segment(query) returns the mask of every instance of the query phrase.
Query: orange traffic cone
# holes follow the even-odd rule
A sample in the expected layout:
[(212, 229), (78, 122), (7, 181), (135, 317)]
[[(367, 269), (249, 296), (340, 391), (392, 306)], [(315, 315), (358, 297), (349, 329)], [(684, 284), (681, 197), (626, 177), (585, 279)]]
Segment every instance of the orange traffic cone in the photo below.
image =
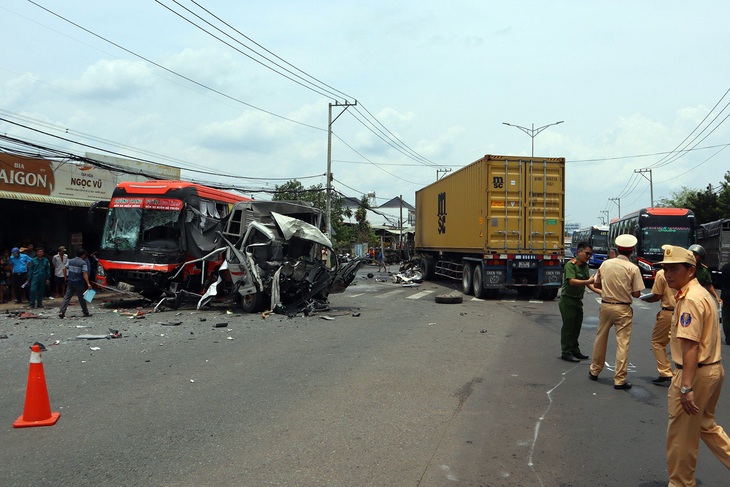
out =
[(27, 387), (23, 414), (13, 423), (13, 428), (54, 425), (58, 420), (60, 416), (60, 412), (51, 412), (50, 405), (41, 358), (41, 350), (40, 345), (33, 345), (31, 355)]

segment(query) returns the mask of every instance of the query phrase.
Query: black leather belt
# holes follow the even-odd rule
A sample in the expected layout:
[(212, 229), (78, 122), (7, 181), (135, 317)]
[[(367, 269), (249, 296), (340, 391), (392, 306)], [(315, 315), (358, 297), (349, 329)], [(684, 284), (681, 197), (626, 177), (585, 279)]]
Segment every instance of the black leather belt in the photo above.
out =
[(630, 306), (631, 304), (632, 303), (615, 302), (611, 302), (603, 300), (601, 300), (602, 305), (603, 304), (620, 305), (625, 305)]
[[(707, 366), (714, 365), (719, 363), (722, 361), (717, 361), (715, 362), (706, 364), (700, 363), (697, 364), (697, 367), (700, 368)], [(684, 367), (680, 364), (675, 364), (676, 368), (681, 370)]]
[(673, 313), (674, 309), (675, 308), (663, 307), (660, 309), (663, 311), (672, 311)]

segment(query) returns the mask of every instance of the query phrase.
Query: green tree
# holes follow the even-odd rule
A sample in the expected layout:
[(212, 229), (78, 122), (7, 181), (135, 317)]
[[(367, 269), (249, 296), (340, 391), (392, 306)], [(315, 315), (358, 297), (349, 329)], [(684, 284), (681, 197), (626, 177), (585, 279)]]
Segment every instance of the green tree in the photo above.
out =
[(694, 213), (698, 223), (704, 223), (724, 218), (730, 217), (730, 185), (730, 171), (725, 174), (725, 181), (720, 183), (719, 190), (709, 184), (705, 190), (700, 191), (691, 189), (683, 186), (680, 191), (673, 193), (671, 197), (660, 199), (658, 205), (664, 207), (674, 207), (691, 209)]
[(357, 224), (355, 236), (357, 242), (367, 242), (371, 243), (374, 239), (374, 235), (369, 222), (367, 220), (367, 211), (370, 207), (367, 196), (363, 195), (360, 201), (359, 206), (355, 212), (354, 215)]

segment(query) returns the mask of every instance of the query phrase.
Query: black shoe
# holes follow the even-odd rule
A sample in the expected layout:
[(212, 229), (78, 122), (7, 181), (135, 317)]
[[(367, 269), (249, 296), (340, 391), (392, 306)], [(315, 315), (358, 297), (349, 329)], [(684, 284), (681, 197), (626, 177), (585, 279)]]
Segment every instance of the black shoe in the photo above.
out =
[(578, 353), (574, 353), (573, 356), (577, 358), (582, 360), (587, 359), (590, 357), (588, 356), (583, 354), (579, 352)]
[(65, 316), (65, 314), (63, 313), (59, 313), (58, 315), (60, 319), (63, 319)]
[(562, 360), (576, 363), (580, 361), (579, 359), (575, 357), (571, 354), (562, 354), (561, 357)]
[(83, 316), (86, 317), (90, 317), (93, 316), (89, 313), (84, 313)]
[(589, 371), (588, 375), (590, 380), (595, 381), (599, 380), (597, 375), (594, 375)]
[(619, 385), (614, 385), (614, 389), (623, 390), (627, 390), (632, 388), (632, 384), (628, 381), (624, 383)]
[(660, 385), (666, 382), (671, 382), (672, 378), (671, 376), (667, 377), (663, 376), (659, 376), (651, 381), (653, 384)]

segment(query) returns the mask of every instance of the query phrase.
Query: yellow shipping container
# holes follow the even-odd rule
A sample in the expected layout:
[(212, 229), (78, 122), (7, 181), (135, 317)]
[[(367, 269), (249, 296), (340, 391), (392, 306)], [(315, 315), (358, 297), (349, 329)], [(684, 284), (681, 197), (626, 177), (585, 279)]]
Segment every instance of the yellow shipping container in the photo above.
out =
[(416, 192), (416, 224), (415, 245), (417, 250), (444, 253), (486, 254), (491, 253), (551, 254), (564, 255), (563, 237), (564, 231), (565, 159), (487, 155), (473, 163)]

